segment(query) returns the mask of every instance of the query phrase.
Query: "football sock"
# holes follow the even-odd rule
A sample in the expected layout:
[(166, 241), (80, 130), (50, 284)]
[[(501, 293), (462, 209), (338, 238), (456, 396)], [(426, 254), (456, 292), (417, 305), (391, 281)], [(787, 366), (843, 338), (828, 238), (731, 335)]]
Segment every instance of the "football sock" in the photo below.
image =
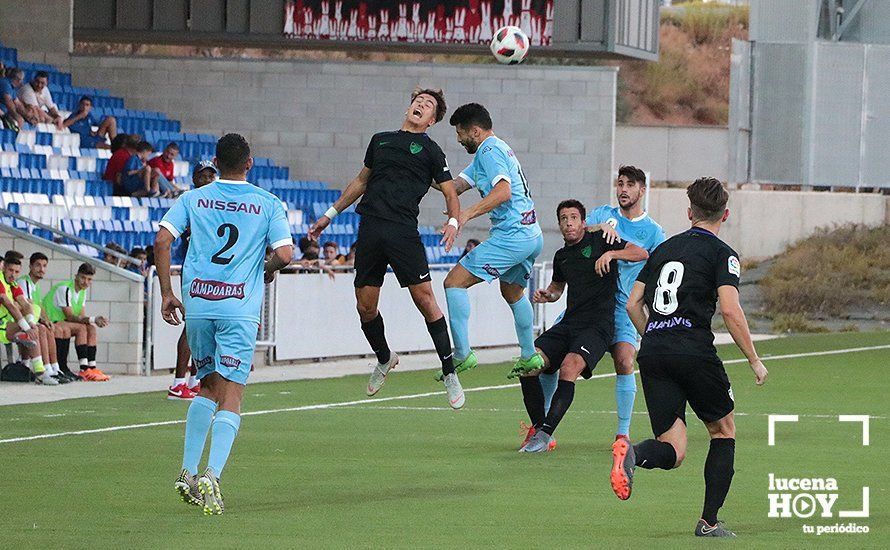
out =
[(513, 315), (515, 328), (521, 350), (521, 359), (527, 359), (533, 356), (536, 352), (534, 345), (534, 335), (533, 331), (534, 313), (532, 304), (524, 294), (518, 301), (510, 305)]
[(629, 436), (629, 432), (636, 391), (636, 386), (634, 374), (616, 375), (615, 394), (617, 410), (618, 422), (617, 434)]
[(174, 388), (182, 384), (185, 384), (186, 380), (185, 378), (174, 378), (174, 380), (172, 386)]
[(82, 369), (88, 366), (87, 350), (88, 346), (84, 344), (75, 345), (76, 354), (78, 358), (79, 365)]
[(469, 355), (470, 351), (468, 332), (468, 325), (470, 314), (470, 301), (467, 289), (461, 288), (446, 288), (445, 290), (451, 333), (454, 343), (454, 357), (460, 361), (464, 360)]
[(230, 411), (222, 410), (217, 413), (213, 420), (212, 425), (211, 445), (208, 460), (208, 467), (212, 469), (217, 478), (221, 477), (223, 470), (227, 461), (241, 422), (240, 415)]
[(41, 356), (37, 356), (30, 359), (30, 366), (33, 372), (38, 375), (43, 374), (46, 370)]
[(531, 422), (533, 426), (538, 427), (543, 423), (545, 418), (544, 403), (544, 396), (538, 376), (521, 376), (519, 379), (523, 395), (524, 403)]
[(96, 353), (97, 347), (87, 345), (87, 353), (88, 367), (92, 368), (96, 367)]
[(443, 373), (445, 375), (452, 374), (455, 370), (453, 363), (453, 356), (447, 323), (444, 316), (435, 321), (427, 323), (427, 328), (435, 346), (436, 352), (440, 359)]
[(386, 364), (389, 362), (391, 353), (386, 341), (384, 330), (384, 323), (381, 315), (378, 311), (377, 317), (361, 325), (362, 330), (367, 340), (375, 354), (379, 364)]
[(190, 375), (188, 379), (188, 388), (192, 388), (196, 386), (198, 382), (198, 380), (195, 375)]
[(71, 373), (67, 364), (70, 344), (70, 339), (62, 338), (60, 339), (55, 339), (57, 351), (57, 356), (59, 367), (63, 373)]
[(717, 438), (710, 441), (710, 447), (704, 468), (705, 488), (705, 499), (701, 518), (705, 520), (711, 526), (716, 525), (718, 511), (723, 505), (729, 490), (734, 472), (735, 439), (729, 438)]
[(666, 470), (673, 469), (676, 463), (676, 452), (674, 448), (671, 444), (653, 439), (649, 439), (641, 442), (634, 446), (636, 461), (636, 466), (646, 469), (651, 469), (660, 468)]
[(550, 409), (541, 427), (542, 430), (550, 435), (552, 435), (561, 420), (569, 408), (573, 400), (575, 388), (575, 382), (564, 380), (559, 380), (556, 391), (554, 394)]
[(188, 409), (186, 420), (183, 460), (183, 468), (188, 470), (193, 475), (197, 475), (199, 462), (202, 455), (207, 435), (210, 429), (214, 414), (217, 408), (217, 404), (211, 400), (198, 396), (193, 399)]
[(538, 376), (543, 393), (544, 401), (544, 412), (545, 416), (549, 411), (553, 396), (556, 390), (558, 382), (558, 372), (548, 374), (544, 372)]

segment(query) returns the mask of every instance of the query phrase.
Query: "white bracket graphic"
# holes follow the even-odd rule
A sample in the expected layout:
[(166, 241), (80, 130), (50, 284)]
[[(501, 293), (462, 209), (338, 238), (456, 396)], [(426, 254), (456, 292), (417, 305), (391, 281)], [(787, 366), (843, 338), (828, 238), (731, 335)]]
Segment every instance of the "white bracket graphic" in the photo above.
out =
[(775, 424), (778, 422), (799, 422), (799, 415), (776, 415), (770, 414), (768, 417), (768, 446), (775, 446)]
[(870, 415), (838, 415), (838, 422), (862, 422), (862, 446), (870, 446), (869, 429)]

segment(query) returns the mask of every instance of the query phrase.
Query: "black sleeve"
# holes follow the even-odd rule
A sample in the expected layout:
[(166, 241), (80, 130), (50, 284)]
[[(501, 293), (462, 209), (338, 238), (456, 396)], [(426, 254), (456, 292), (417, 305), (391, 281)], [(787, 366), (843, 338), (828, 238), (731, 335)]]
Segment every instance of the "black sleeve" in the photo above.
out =
[(566, 282), (565, 275), (562, 270), (561, 265), (561, 260), (560, 262), (557, 254), (554, 257), (552, 282)]
[(715, 279), (716, 287), (730, 285), (738, 288), (740, 280), (740, 271), (741, 273), (740, 261), (737, 253), (729, 247), (723, 247), (718, 251), (715, 269)]
[(368, 145), (365, 156), (364, 161), (364, 166), (371, 169), (373, 164), (374, 150), (374, 144), (377, 140), (378, 135), (376, 133), (371, 139)]
[(444, 153), (438, 145), (431, 140), (432, 148), (431, 152), (432, 158), (430, 165), (432, 179), (437, 183), (442, 183), (453, 179)]
[(650, 266), (653, 262), (653, 258), (651, 255), (644, 265), (637, 277), (635, 281), (646, 284), (650, 276), (651, 267)]
[(619, 240), (621, 241), (617, 241), (611, 244), (609, 244), (604, 240), (606, 250), (622, 250), (627, 246), (627, 241), (623, 239)]

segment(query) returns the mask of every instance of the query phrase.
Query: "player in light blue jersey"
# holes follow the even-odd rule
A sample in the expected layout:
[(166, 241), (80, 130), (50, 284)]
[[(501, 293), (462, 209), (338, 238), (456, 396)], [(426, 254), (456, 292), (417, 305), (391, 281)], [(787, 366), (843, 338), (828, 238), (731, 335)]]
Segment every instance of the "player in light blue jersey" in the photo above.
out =
[[(182, 470), (175, 486), (184, 502), (203, 506), (204, 514), (221, 514), (224, 510), (219, 481), (240, 425), (240, 405), (254, 354), (265, 283), (271, 282), (278, 270), (288, 265), (293, 257), (293, 243), (284, 208), (277, 197), (246, 182), (246, 176), (253, 164), (248, 142), (238, 134), (227, 134), (218, 141), (214, 161), (221, 175), (217, 181), (184, 194), (164, 216), (155, 243), (156, 264), (162, 295), (163, 320), (172, 325), (180, 324), (179, 312), (185, 317), (187, 337), (202, 385), (199, 394), (192, 402), (187, 412)], [(190, 229), (191, 237), (182, 276), (182, 293), (184, 304), (173, 294), (170, 276), (170, 246), (186, 229)], [(207, 467), (199, 478), (198, 467), (208, 433), (212, 435)], [(264, 264), (267, 246), (275, 252)]]
[(509, 377), (544, 367), (543, 357), (535, 350), (533, 328), (533, 308), (525, 292), (534, 262), (543, 248), (543, 236), (538, 222), (528, 183), (519, 162), (511, 148), (493, 133), (491, 117), (482, 105), (472, 103), (461, 106), (451, 115), (450, 124), (455, 127), (459, 143), (470, 153), (475, 155), (472, 163), (454, 180), (457, 188), (463, 191), (475, 186), (482, 197), (481, 201), (462, 211), (456, 223), (461, 227), (474, 218), (488, 213), (491, 221), (490, 237), (461, 259), (448, 275), (444, 283), (454, 348), (455, 367), (458, 373), (476, 366), (477, 360), (470, 347), (468, 332), (470, 302), (467, 289), (480, 282), (499, 279), (501, 292), (513, 312), (515, 327), (521, 351), (520, 358)]
[[(665, 234), (660, 225), (650, 218), (643, 207), (646, 188), (645, 174), (642, 170), (633, 166), (621, 166), (615, 186), (619, 206), (602, 205), (587, 215), (586, 224), (594, 231), (602, 229), (605, 237), (610, 243), (618, 239), (637, 245), (650, 253), (665, 240)], [(631, 262), (619, 260), (619, 278), (615, 310), (615, 332), (610, 350), (617, 376), (615, 389), (618, 423), (616, 438), (628, 438), (636, 390), (636, 386), (633, 371), (639, 336), (628, 316), (626, 306), (630, 291), (645, 261)], [(549, 399), (556, 387), (556, 380), (547, 380), (542, 375), (549, 408)]]

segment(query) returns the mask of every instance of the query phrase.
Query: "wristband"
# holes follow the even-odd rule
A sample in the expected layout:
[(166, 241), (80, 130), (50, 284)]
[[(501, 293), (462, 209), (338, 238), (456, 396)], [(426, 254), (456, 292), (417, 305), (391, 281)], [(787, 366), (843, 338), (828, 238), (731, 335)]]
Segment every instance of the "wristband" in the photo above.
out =
[(339, 213), (332, 205), (325, 213), (324, 215), (330, 219), (333, 220)]
[(455, 228), (459, 228), (459, 223), (457, 219), (453, 217), (452, 217), (448, 220), (447, 224), (452, 226)]
[(28, 321), (24, 318), (23, 318), (18, 321), (18, 323), (19, 327), (24, 331), (29, 331), (31, 330), (31, 326)]
[(91, 317), (93, 316), (89, 317), (88, 316), (88, 321), (90, 325), (96, 324), (95, 323), (95, 317)]
[(32, 314), (28, 314), (25, 318), (28, 323), (32, 325), (36, 325), (37, 321), (36, 317)]

